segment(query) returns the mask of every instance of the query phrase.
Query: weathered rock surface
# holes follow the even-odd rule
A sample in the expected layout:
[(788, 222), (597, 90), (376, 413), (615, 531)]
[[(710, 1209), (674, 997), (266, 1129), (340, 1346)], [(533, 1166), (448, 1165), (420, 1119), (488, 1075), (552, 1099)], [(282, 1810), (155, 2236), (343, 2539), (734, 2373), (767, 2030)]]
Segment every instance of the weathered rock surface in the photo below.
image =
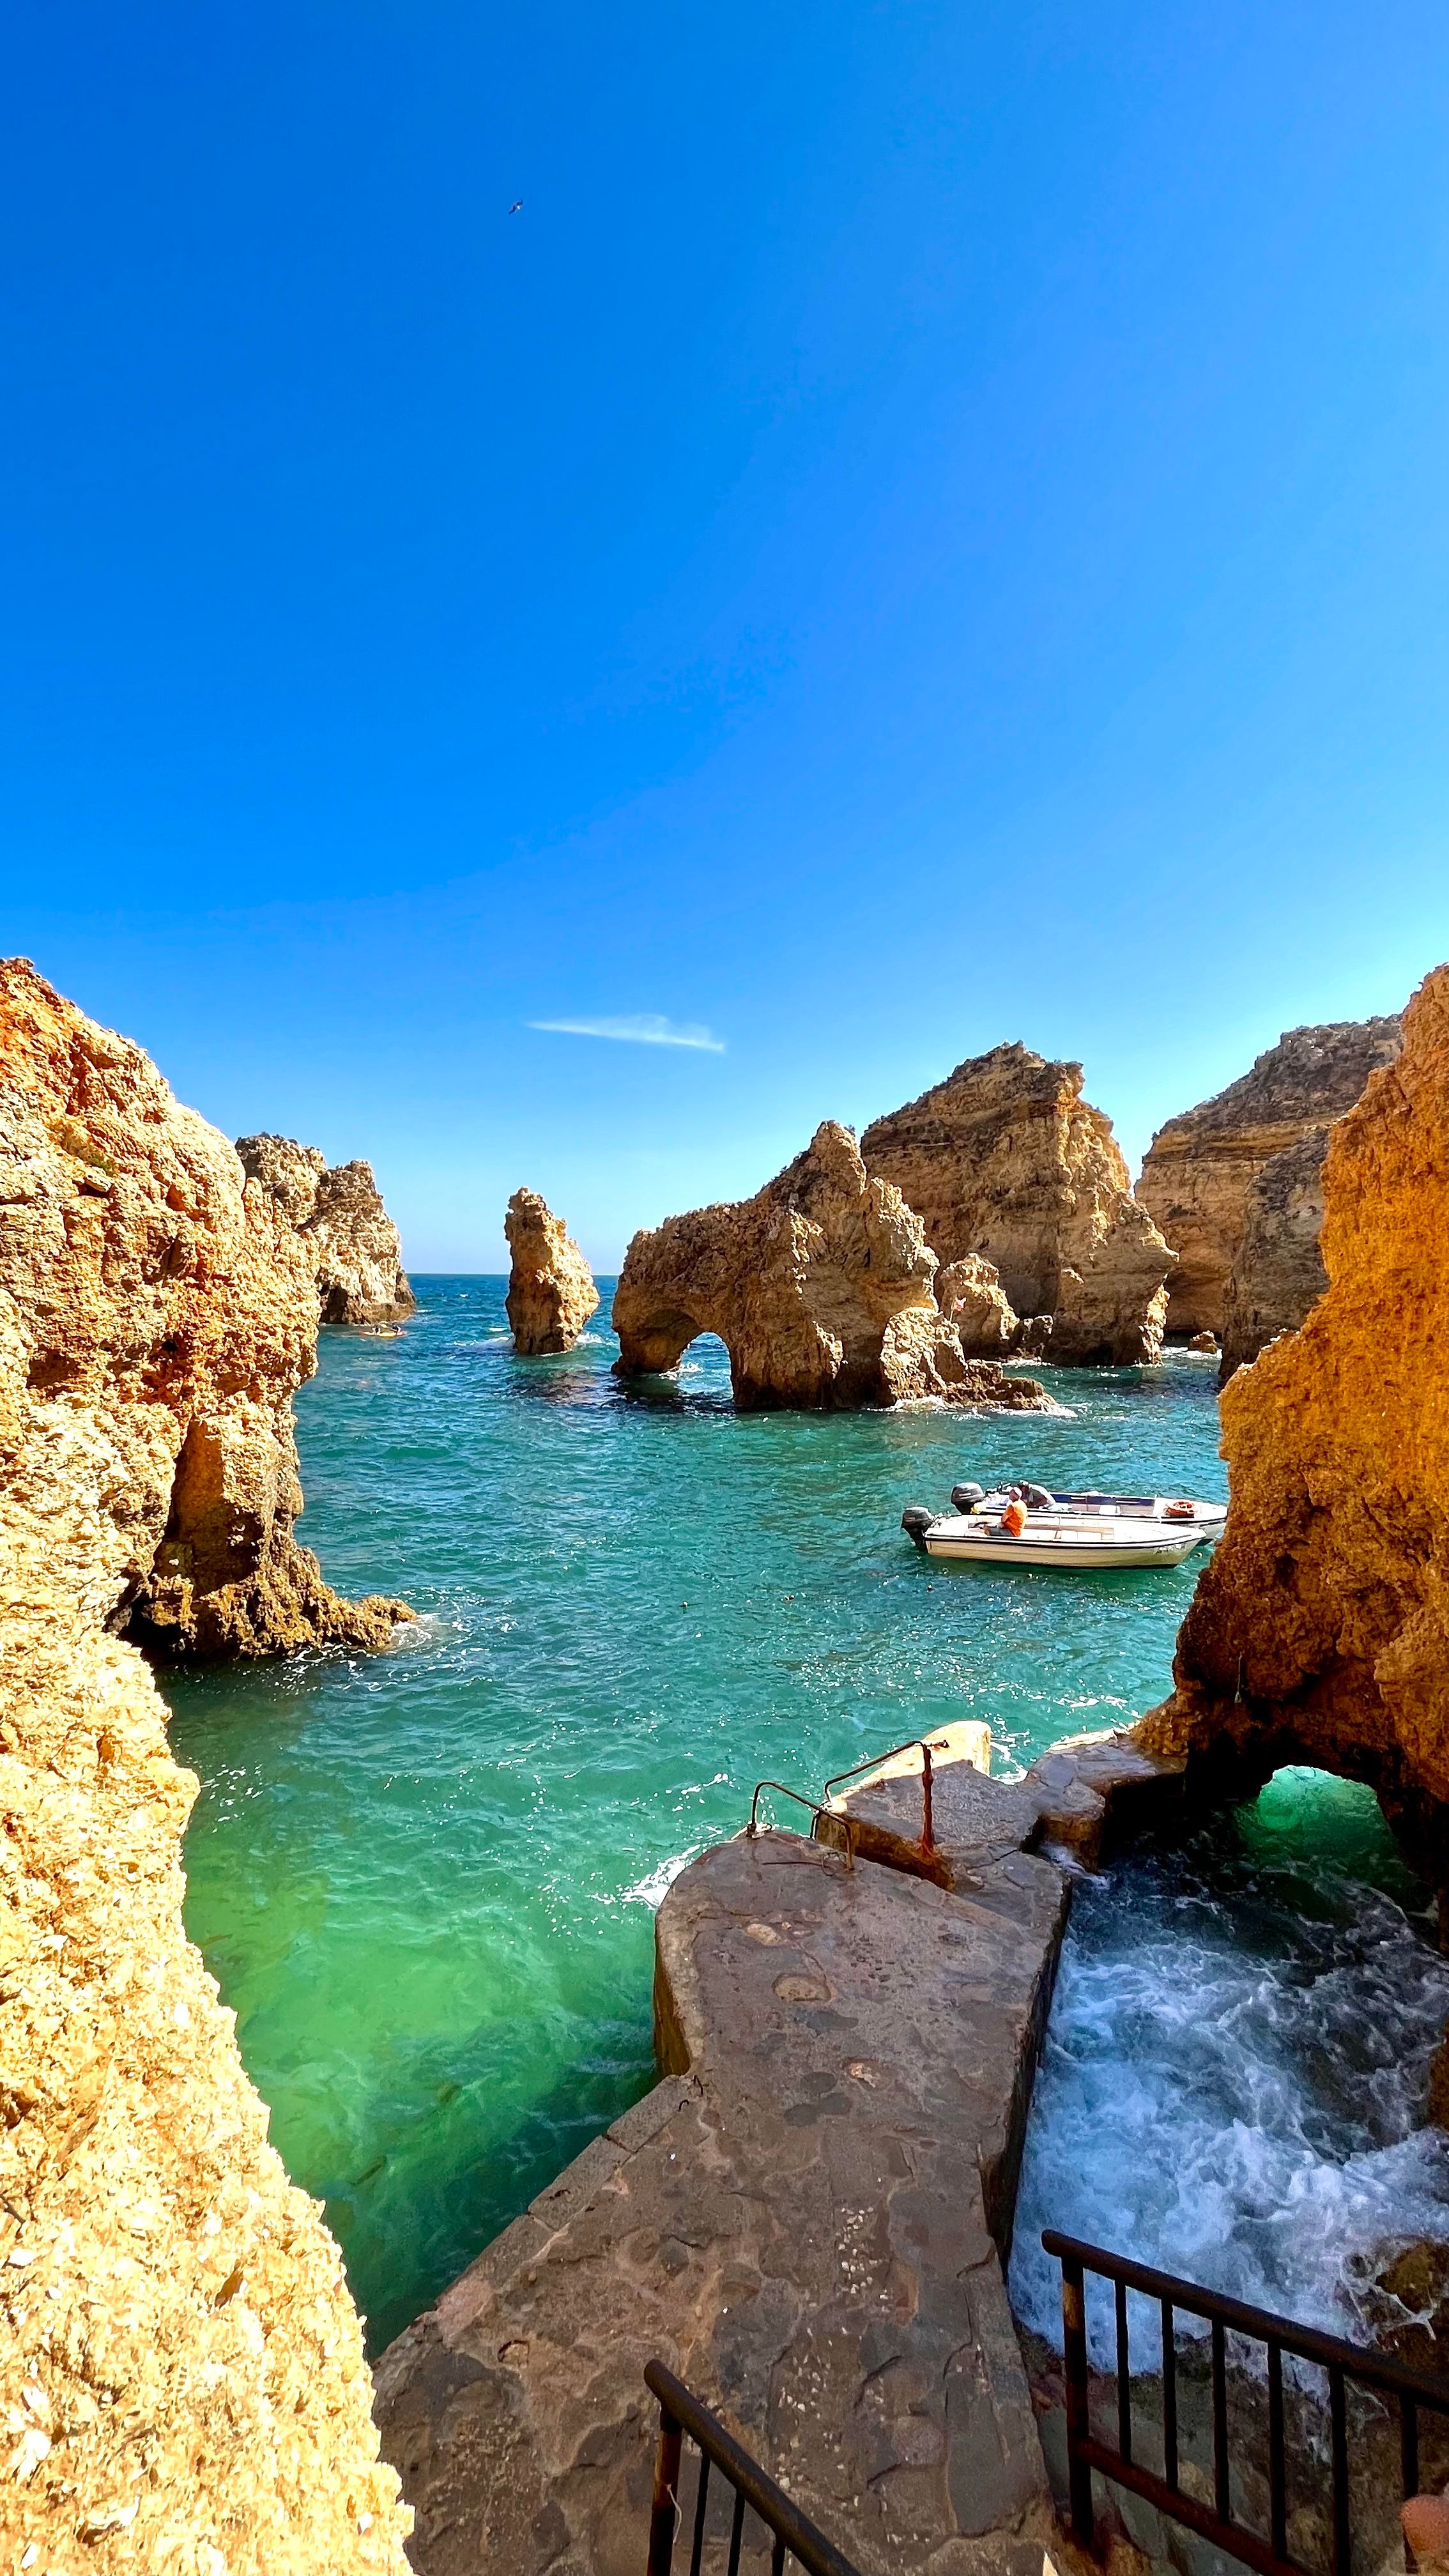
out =
[(1129, 1364), (1157, 1358), (1173, 1256), (1146, 1211), (1134, 1201), (1128, 1171), (1105, 1115), (1081, 1100), (1082, 1067), (1047, 1061), (1017, 1043), (963, 1062), (942, 1083), (865, 1129), (860, 1148), (867, 1170), (893, 1184), (922, 1220), (927, 1240), (946, 1266), (977, 1256), (994, 1266), (1007, 1308), (1022, 1318), (1051, 1318), (1049, 1349), (1052, 1362)]
[(1328, 1283), (1319, 1242), (1324, 1214), (1323, 1166), (1331, 1130), (1327, 1125), (1314, 1128), (1261, 1167), (1246, 1196), (1241, 1234), (1227, 1288), (1219, 1375), (1222, 1385), (1281, 1333), (1298, 1330)]
[(938, 1309), (956, 1329), (965, 1356), (1002, 1359), (1018, 1344), (1022, 1326), (1006, 1295), (994, 1265), (979, 1254), (973, 1253), (952, 1261), (938, 1271), (934, 1285)]
[(1273, 1343), (1222, 1394), (1223, 1449), (1230, 1466), (1230, 1515), (1179, 1636), (1174, 1697), (1138, 1729), (1141, 1740), (1261, 1775), (1286, 1760), (1310, 1762), (1371, 1781), (1411, 1835), (1442, 1882), (1449, 1825), (1449, 1301), (1449, 966), (1428, 976), (1405, 1015), (1400, 1059), (1370, 1076), (1362, 1101), (1333, 1127), (1326, 1165), (1322, 1247), (1330, 1284), (1299, 1332)]
[(600, 1302), (591, 1271), (580, 1249), (539, 1193), (522, 1187), (509, 1199), (504, 1228), (512, 1257), (506, 1308), (516, 1351), (526, 1357), (570, 1351)]
[[(1253, 1187), (1269, 1162), (1353, 1108), (1372, 1072), (1392, 1061), (1398, 1050), (1402, 1023), (1394, 1016), (1357, 1023), (1330, 1024), (1288, 1031), (1241, 1078), (1211, 1099), (1169, 1121), (1151, 1141), (1136, 1192), (1179, 1257), (1170, 1285), (1168, 1329), (1185, 1334), (1206, 1330), (1222, 1335), (1228, 1318), (1230, 1279), (1243, 1244)], [(1292, 1320), (1295, 1328), (1309, 1311), (1306, 1303)], [(1301, 1286), (1313, 1284), (1312, 1270), (1301, 1273)], [(1251, 1304), (1252, 1285), (1244, 1284), (1243, 1298)], [(1254, 1255), (1261, 1277), (1264, 1256)]]
[(1051, 2519), (1044, 2469), (985, 2202), (1010, 2151), (1018, 2071), (1044, 2006), (1063, 1913), (1062, 1879), (1050, 1865), (1013, 1852), (985, 1903), (782, 1834), (715, 1847), (676, 1880), (659, 1915), (656, 2004), (664, 2082), (596, 2144), (385, 2355), (377, 2370), (379, 2424), (418, 2517), (411, 2555), (424, 2576), (566, 2568), (586, 2576), (636, 2576), (644, 2554), (656, 2422), (641, 2374), (655, 2354), (675, 2368), (869, 2576), (933, 2568), (1038, 2576)]
[(239, 1138), (236, 1148), (247, 1174), (263, 1183), (287, 1214), (313, 1260), (321, 1322), (352, 1325), (395, 1320), (415, 1310), (416, 1302), (402, 1266), (400, 1237), (378, 1190), (370, 1164), (358, 1159), (329, 1169), (320, 1151), (273, 1134)]
[(179, 1459), (213, 1453), (237, 1560), (227, 1608), (193, 1599), (190, 1633), (239, 1620), (274, 1643), (279, 1618), (311, 1635), (390, 1629), (390, 1617), (338, 1604), (289, 1536), (296, 1500), (289, 1395), (309, 1364), (316, 1318), (309, 1267), (268, 1195), (248, 1189), (231, 1146), (173, 1098), (141, 1052), (84, 1019), (21, 961), (0, 967), (0, 1851), (0, 2399), (7, 2429), (0, 2489), (0, 2555), (7, 2567), (75, 2571), (403, 2571), (405, 2519), (392, 2472), (378, 2464), (359, 2324), (319, 2208), (288, 2182), (236, 2049), (233, 2018), (182, 1929), (180, 1839), (198, 1784), (169, 1757), (162, 1704), (140, 1653), (110, 1632), (149, 1585), (168, 1516), (190, 1529), (173, 1504)]
[(806, 1152), (748, 1201), (695, 1210), (633, 1237), (615, 1296), (612, 1319), (621, 1347), (619, 1373), (668, 1371), (698, 1333), (715, 1332), (728, 1347), (736, 1403), (743, 1408), (777, 1405), (840, 1410), (931, 1397), (969, 1406), (1040, 1410), (1047, 1404), (1039, 1385), (964, 1356), (958, 1333), (937, 1307), (931, 1286), (937, 1266), (919, 1219), (890, 1183), (868, 1177), (854, 1137), (835, 1122), (824, 1122)]

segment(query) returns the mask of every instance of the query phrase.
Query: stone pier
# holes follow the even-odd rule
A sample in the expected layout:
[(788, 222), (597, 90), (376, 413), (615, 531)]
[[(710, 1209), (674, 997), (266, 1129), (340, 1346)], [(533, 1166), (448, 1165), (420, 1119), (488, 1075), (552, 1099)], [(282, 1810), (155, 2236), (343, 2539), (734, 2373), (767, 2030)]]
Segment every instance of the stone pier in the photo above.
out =
[(936, 1773), (933, 1852), (920, 1853), (921, 1779), (890, 1778), (844, 1804), (868, 1831), (873, 1858), (770, 1830), (709, 1849), (673, 1884), (657, 1919), (656, 2042), (663, 2081), (566, 2170), (383, 2357), (377, 2369), (377, 2422), (417, 2518), (410, 2554), (422, 2576), (642, 2576), (656, 2423), (643, 2366), (658, 2355), (707, 2402), (867, 2576), (1037, 2576), (1055, 2530), (1050, 2491), (1003, 2279), (1023, 2127), (1069, 1897), (1069, 1869), (1030, 1845), (1102, 1829), (1116, 1783), (1171, 1792), (1175, 1776), (1118, 1741), (1055, 1754), (1056, 1775), (1005, 1787), (962, 1763)]

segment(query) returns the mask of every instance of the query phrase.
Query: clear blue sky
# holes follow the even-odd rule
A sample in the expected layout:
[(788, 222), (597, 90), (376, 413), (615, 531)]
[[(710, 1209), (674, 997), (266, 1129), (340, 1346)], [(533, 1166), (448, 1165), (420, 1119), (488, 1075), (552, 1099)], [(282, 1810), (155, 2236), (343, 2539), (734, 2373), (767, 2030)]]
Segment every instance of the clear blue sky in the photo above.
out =
[[(273, 1126), (376, 1164), (416, 1267), (500, 1267), (502, 1201), (520, 1180), (544, 1189), (602, 1267), (668, 1209), (753, 1188), (832, 1113), (859, 1123), (1002, 1037), (1078, 1058), (1134, 1156), (1159, 1120), (1234, 1075), (1287, 1024), (1391, 1008), (1449, 947), (1449, 24), (1440, 1), (1103, 0), (510, 7), (439, 0), (108, 6), (16, 0), (2, 42), (4, 575), (0, 796), (7, 946), (152, 1050), (179, 1091), (230, 1131)], [(718, 1046), (651, 1044), (531, 1025), (645, 1019), (712, 1033)]]

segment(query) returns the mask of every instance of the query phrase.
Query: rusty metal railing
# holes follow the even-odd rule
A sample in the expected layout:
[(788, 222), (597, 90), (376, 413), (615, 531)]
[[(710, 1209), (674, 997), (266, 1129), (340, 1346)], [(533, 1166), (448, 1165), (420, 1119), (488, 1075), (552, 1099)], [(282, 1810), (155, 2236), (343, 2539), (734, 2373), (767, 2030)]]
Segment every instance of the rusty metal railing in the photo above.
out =
[(733, 2494), (726, 2576), (738, 2576), (747, 2508), (760, 2518), (771, 2538), (770, 2576), (782, 2576), (788, 2556), (812, 2576), (858, 2576), (857, 2570), (750, 2455), (734, 2439), (715, 2415), (662, 2363), (652, 2360), (645, 2369), (646, 2384), (661, 2406), (646, 2576), (672, 2576), (676, 2536), (681, 2526), (679, 2495), (683, 2440), (688, 2437), (701, 2455), (693, 2511), (689, 2576), (701, 2576), (712, 2470)]
[[(1328, 2380), (1331, 2576), (1350, 2576), (1351, 2526), (1346, 2389), (1350, 2382), (1393, 2399), (1399, 2412), (1401, 2485), (1405, 2500), (1419, 2491), (1419, 2411), (1428, 2408), (1449, 2420), (1449, 2379), (1431, 2379), (1373, 2352), (1049, 2229), (1042, 2234), (1043, 2249), (1061, 2262), (1070, 2517), (1074, 2535), (1085, 2549), (1093, 2545), (1094, 2513), (1091, 2481), (1093, 2468), (1264, 2576), (1324, 2576), (1289, 2554), (1283, 2361), (1285, 2354), (1324, 2370)], [(1269, 2528), (1267, 2536), (1238, 2519), (1233, 2509), (1225, 2343), (1229, 2333), (1265, 2346)], [(1212, 2503), (1208, 2504), (1181, 2483), (1174, 2315), (1179, 2310), (1206, 2321), (1211, 2335)], [(1145, 2468), (1135, 2456), (1127, 2298), (1132, 2290), (1157, 2304), (1161, 2324), (1164, 2475)], [(1090, 2425), (1085, 2280), (1089, 2272), (1114, 2284), (1117, 2439), (1115, 2446), (1095, 2438)]]

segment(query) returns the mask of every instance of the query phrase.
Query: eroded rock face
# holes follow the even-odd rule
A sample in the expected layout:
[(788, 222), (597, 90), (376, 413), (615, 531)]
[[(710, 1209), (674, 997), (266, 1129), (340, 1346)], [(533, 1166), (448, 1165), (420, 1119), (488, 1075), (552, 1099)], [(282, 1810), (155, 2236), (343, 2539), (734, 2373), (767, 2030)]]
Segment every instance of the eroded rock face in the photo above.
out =
[(1323, 1168), (1331, 1130), (1320, 1125), (1270, 1159), (1258, 1173), (1247, 1194), (1241, 1235), (1227, 1288), (1220, 1379), (1224, 1385), (1239, 1367), (1249, 1364), (1279, 1334), (1298, 1330), (1328, 1283), (1319, 1242), (1324, 1212)]
[(1330, 1284), (1299, 1332), (1274, 1342), (1222, 1395), (1223, 1448), (1230, 1465), (1230, 1516), (1179, 1636), (1174, 1698), (1143, 1723), (1143, 1740), (1263, 1774), (1285, 1760), (1309, 1762), (1372, 1781), (1443, 1881), (1449, 1823), (1449, 1302), (1449, 966), (1427, 977), (1405, 1016), (1400, 1060), (1370, 1076), (1361, 1102), (1333, 1127), (1326, 1164), (1322, 1249)]
[(570, 1351), (600, 1302), (591, 1271), (580, 1249), (539, 1193), (522, 1187), (510, 1198), (505, 1218), (505, 1234), (510, 1247), (511, 1269), (506, 1308), (516, 1351), (525, 1357)]
[(920, 1222), (895, 1187), (867, 1174), (853, 1135), (835, 1122), (824, 1122), (806, 1152), (748, 1201), (698, 1209), (633, 1237), (616, 1292), (612, 1320), (621, 1344), (620, 1373), (668, 1371), (697, 1334), (715, 1332), (729, 1349), (735, 1400), (744, 1409), (780, 1404), (826, 1410), (881, 1405), (931, 1396), (962, 1404), (1038, 1408), (1046, 1402), (1038, 1386), (964, 1356), (958, 1333), (938, 1309), (931, 1289), (937, 1265)]
[[(1207, 1330), (1222, 1335), (1227, 1327), (1230, 1279), (1243, 1243), (1255, 1186), (1270, 1161), (1343, 1115), (1358, 1100), (1371, 1073), (1394, 1060), (1400, 1043), (1401, 1021), (1395, 1016), (1358, 1023), (1330, 1024), (1290, 1031), (1220, 1094), (1171, 1120), (1153, 1137), (1136, 1193), (1179, 1258), (1170, 1286), (1168, 1329), (1186, 1334)], [(1267, 1281), (1262, 1250), (1254, 1254), (1257, 1279)], [(1251, 1306), (1255, 1290), (1245, 1282), (1239, 1307)], [(1259, 1222), (1271, 1222), (1272, 1208), (1260, 1201)], [(1294, 1329), (1307, 1313), (1312, 1297), (1293, 1318)]]
[[(319, 2207), (288, 2183), (211, 1977), (182, 1931), (180, 1839), (198, 1784), (170, 1758), (162, 1705), (141, 1654), (112, 1632), (152, 1583), (167, 1524), (176, 1521), (174, 1602), (191, 1586), (188, 1634), (241, 1621), (251, 1638), (389, 1631), (391, 1616), (338, 1603), (289, 1533), (297, 1498), (288, 1398), (309, 1365), (315, 1313), (310, 1268), (271, 1198), (244, 1182), (229, 1143), (176, 1101), (141, 1052), (83, 1018), (21, 961), (0, 967), (0, 1863), (0, 2396), (10, 2430), (0, 2491), (0, 2558), (18, 2569), (216, 2568), (241, 2576), (362, 2570), (405, 2576), (396, 2478), (378, 2463), (359, 2323)], [(196, 1593), (201, 1558), (213, 1573), (229, 1551), (233, 1580), (221, 1596)], [(180, 1572), (204, 1492), (215, 1528)], [(191, 1442), (193, 1501), (174, 1506), (177, 1466)]]
[(1021, 1318), (1051, 1318), (1049, 1339), (1039, 1324), (1032, 1340), (1056, 1362), (1134, 1364), (1159, 1355), (1172, 1253), (1132, 1193), (1128, 1171), (1105, 1115), (1081, 1100), (1081, 1066), (1048, 1062), (1017, 1043), (964, 1062), (931, 1091), (866, 1128), (860, 1146), (867, 1170), (892, 1183), (921, 1218), (926, 1237), (943, 1264), (956, 1265), (975, 1255), (994, 1267), (1006, 1306)]
[(320, 1319), (323, 1323), (352, 1325), (395, 1320), (413, 1311), (416, 1302), (402, 1267), (400, 1236), (385, 1207), (369, 1163), (358, 1159), (329, 1169), (321, 1152), (282, 1137), (266, 1134), (238, 1139), (237, 1150), (246, 1172), (269, 1190), (298, 1231), (314, 1264)]
[(0, 1153), (4, 1169), (0, 1272), (24, 1352), (27, 1438), (43, 1439), (84, 1413), (116, 1458), (106, 1500), (120, 1557), (106, 1619), (181, 1653), (268, 1653), (310, 1643), (381, 1644), (405, 1611), (397, 1603), (339, 1601), (293, 1532), (301, 1508), (291, 1397), (315, 1365), (316, 1310), (310, 1257), (277, 1202), (245, 1177), (230, 1143), (177, 1101), (142, 1051), (85, 1019), (21, 960), (0, 967)]

